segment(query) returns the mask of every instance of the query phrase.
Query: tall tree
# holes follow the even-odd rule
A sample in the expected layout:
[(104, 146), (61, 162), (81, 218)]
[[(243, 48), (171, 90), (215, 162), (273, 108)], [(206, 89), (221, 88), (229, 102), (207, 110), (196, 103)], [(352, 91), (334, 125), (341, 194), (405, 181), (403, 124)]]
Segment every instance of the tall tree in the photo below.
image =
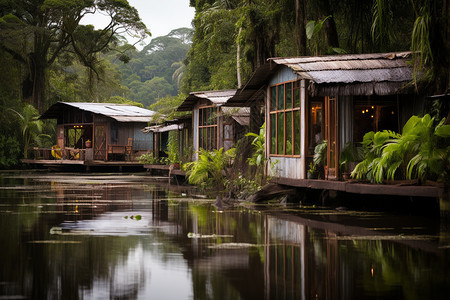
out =
[[(106, 50), (116, 35), (128, 32), (134, 32), (142, 39), (149, 33), (144, 24), (140, 19), (137, 11), (125, 0), (16, 0), (18, 1), (0, 1), (0, 46), (2, 50), (9, 53), (17, 60), (24, 64), (28, 72), (22, 83), (23, 99), (37, 107), (42, 112), (46, 105), (47, 79), (48, 68), (61, 56), (66, 53), (75, 54), (90, 70), (95, 70), (95, 54)], [(80, 22), (84, 16), (100, 12), (110, 18), (109, 24), (101, 30), (96, 30), (91, 26), (81, 26)]]
[(415, 21), (413, 27), (409, 29), (411, 36), (410, 44), (413, 54), (414, 74), (421, 74), (421, 81), (433, 92), (440, 93), (444, 93), (448, 90), (449, 84), (449, 55), (450, 51), (449, 32), (449, 15), (450, 10), (448, 0), (419, 0), (401, 1), (395, 2), (396, 6), (391, 3), (386, 3), (386, 0), (374, 0), (374, 16), (372, 28), (373, 38), (385, 37), (381, 39), (383, 44), (387, 44), (391, 43), (393, 33), (391, 24), (397, 15), (401, 14), (405, 7), (409, 7), (409, 10), (413, 9), (415, 16)]
[(303, 56), (307, 55), (306, 31), (306, 0), (295, 0), (295, 24), (296, 42), (298, 50), (298, 55)]

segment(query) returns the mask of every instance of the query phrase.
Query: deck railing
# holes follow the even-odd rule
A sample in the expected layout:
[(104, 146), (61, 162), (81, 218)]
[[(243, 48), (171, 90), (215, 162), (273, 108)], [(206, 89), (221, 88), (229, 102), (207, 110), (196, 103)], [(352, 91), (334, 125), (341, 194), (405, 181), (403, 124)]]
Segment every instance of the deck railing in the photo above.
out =
[(80, 160), (82, 161), (86, 159), (86, 149), (64, 148), (66, 149), (40, 148), (36, 147), (33, 148), (34, 154), (34, 159), (39, 160)]
[[(34, 157), (35, 160), (74, 160), (85, 161), (94, 160), (92, 148), (85, 149), (71, 148), (67, 147), (63, 149), (47, 148), (41, 148), (35, 147), (34, 149), (33, 147)], [(108, 160), (123, 161), (136, 161), (143, 154), (148, 152), (148, 150), (134, 150), (127, 146), (113, 145), (108, 148), (104, 153), (108, 152)]]

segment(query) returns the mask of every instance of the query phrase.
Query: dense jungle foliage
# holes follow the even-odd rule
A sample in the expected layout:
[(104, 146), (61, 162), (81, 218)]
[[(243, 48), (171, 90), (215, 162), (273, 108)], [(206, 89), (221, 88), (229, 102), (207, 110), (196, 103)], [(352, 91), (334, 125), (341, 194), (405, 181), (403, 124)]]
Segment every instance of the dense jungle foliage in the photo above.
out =
[[(189, 5), (195, 8), (195, 17), (192, 22), (193, 30), (185, 28), (175, 29), (166, 36), (156, 37), (140, 51), (126, 42), (127, 32), (144, 39), (150, 32), (139, 17), (139, 13), (125, 0), (0, 0), (0, 147), (0, 168), (10, 168), (18, 163), (25, 147), (50, 144), (54, 138), (54, 125), (51, 121), (30, 126), (36, 116), (58, 101), (113, 102), (140, 104), (172, 117), (175, 107), (181, 103), (188, 92), (202, 90), (236, 88), (245, 83), (255, 69), (269, 57), (411, 50), (416, 51), (412, 62), (416, 72), (424, 71), (427, 76), (425, 82), (418, 82), (434, 93), (446, 92), (448, 85), (449, 56), (449, 0), (404, 0), (398, 1), (376, 0), (313, 0), (189, 0)], [(105, 28), (98, 29), (80, 22), (84, 16), (99, 10), (112, 20)], [(33, 128), (27, 137), (22, 127)], [(36, 110), (31, 112), (28, 103)], [(24, 120), (29, 120), (30, 124), (24, 125)], [(22, 118), (31, 113), (30, 119)]]

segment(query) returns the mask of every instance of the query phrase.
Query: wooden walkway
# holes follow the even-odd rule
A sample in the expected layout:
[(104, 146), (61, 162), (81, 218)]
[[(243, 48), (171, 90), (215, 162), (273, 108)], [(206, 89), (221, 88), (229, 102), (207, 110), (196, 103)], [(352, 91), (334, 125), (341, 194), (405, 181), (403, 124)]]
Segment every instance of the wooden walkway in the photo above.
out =
[[(449, 194), (448, 187), (440, 186), (422, 186), (416, 185), (406, 182), (400, 182), (396, 184), (375, 184), (363, 183), (355, 181), (338, 181), (328, 180), (306, 179), (273, 178), (271, 182), (283, 185), (294, 187), (315, 189), (324, 190), (333, 190), (356, 194), (379, 195), (406, 196), (420, 197), (439, 198), (449, 199)], [(28, 164), (33, 164), (51, 167), (66, 166), (84, 166), (88, 171), (93, 167), (119, 167), (120, 171), (124, 167), (133, 167), (146, 169), (152, 174), (162, 174), (165, 176), (169, 175), (184, 176), (187, 174), (183, 171), (172, 167), (168, 165), (158, 165), (142, 164), (136, 161), (101, 161), (63, 160), (39, 160), (23, 159), (22, 162)]]
[(44, 160), (22, 159), (21, 161), (25, 164), (38, 165), (46, 167), (53, 167), (57, 168), (59, 167), (64, 168), (62, 167), (78, 166), (85, 167), (87, 171), (94, 167), (118, 167), (120, 170), (124, 167), (128, 167), (143, 168), (142, 164), (136, 161), (105, 161), (95, 160), (89, 161), (60, 159), (62, 160)]
[(272, 182), (283, 185), (305, 188), (340, 191), (349, 193), (360, 194), (385, 195), (402, 196), (427, 197), (434, 198), (443, 198), (448, 197), (448, 189), (446, 193), (444, 186), (426, 186), (412, 185), (411, 183), (403, 182), (396, 184), (376, 184), (362, 183), (354, 181), (338, 181), (328, 180), (306, 179), (273, 178)]

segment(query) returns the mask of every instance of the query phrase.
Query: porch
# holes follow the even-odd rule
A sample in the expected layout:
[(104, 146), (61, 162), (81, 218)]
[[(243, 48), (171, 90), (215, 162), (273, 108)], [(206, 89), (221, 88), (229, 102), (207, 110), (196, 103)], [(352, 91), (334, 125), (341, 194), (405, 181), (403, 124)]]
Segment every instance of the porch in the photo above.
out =
[(115, 170), (120, 172), (128, 170), (137, 171), (144, 171), (143, 165), (137, 161), (113, 161), (91, 160), (90, 161), (75, 159), (21, 159), (22, 163), (27, 164), (32, 166), (41, 167), (58, 170), (58, 171), (65, 170), (76, 171), (74, 170), (81, 171), (90, 172), (96, 170), (102, 170), (100, 171), (109, 170), (107, 171)]

